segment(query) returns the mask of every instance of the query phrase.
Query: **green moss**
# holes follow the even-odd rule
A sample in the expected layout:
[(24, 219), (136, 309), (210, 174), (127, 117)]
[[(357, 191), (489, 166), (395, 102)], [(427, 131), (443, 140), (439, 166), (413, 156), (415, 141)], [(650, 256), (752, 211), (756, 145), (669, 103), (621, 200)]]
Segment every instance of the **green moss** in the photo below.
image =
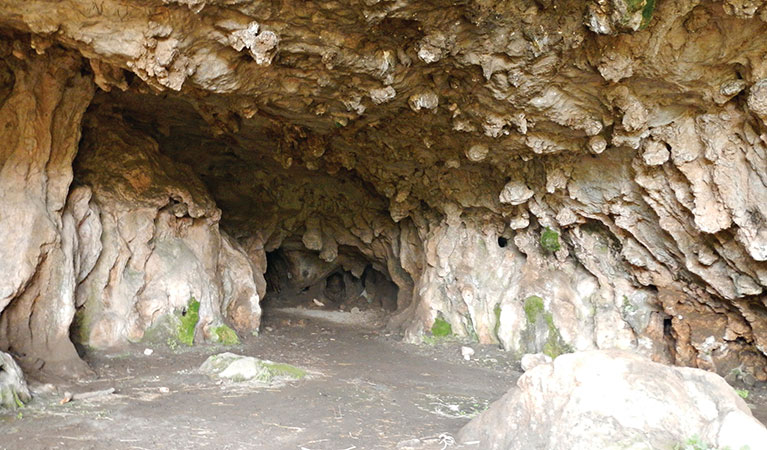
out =
[(749, 391), (745, 389), (735, 389), (735, 391), (739, 397), (740, 396), (743, 399), (747, 399), (749, 395)]
[(307, 372), (303, 369), (299, 368), (289, 364), (281, 363), (276, 363), (272, 362), (262, 361), (262, 365), (267, 369), (272, 376), (285, 376), (296, 379), (302, 379), (307, 376)]
[(25, 406), (24, 404), (19, 397), (18, 393), (14, 391), (13, 394), (13, 398), (17, 408), (22, 408)]
[(544, 307), (543, 298), (536, 296), (529, 296), (525, 301), (524, 305), (524, 309), (526, 316), (528, 324), (535, 324), (539, 315), (545, 311)]
[(451, 324), (439, 317), (435, 319), (435, 320), (431, 328), (431, 332), (434, 337), (444, 337), (452, 335), (452, 329)]
[[(656, 4), (656, 0), (624, 0), (627, 6), (627, 11), (629, 15), (641, 10), (642, 17), (642, 21), (640, 25), (640, 29), (644, 28), (648, 25), (652, 18)], [(626, 16), (625, 21), (630, 20)]]
[(214, 332), (217, 338), (217, 341), (221, 344), (227, 346), (239, 345), (240, 341), (238, 336), (235, 331), (226, 325), (222, 325), (215, 328)]
[(191, 346), (194, 344), (194, 337), (196, 326), (199, 320), (199, 314), (200, 302), (191, 297), (187, 306), (185, 313), (182, 314), (181, 321), (178, 332), (178, 340), (186, 345)]
[(645, 28), (650, 22), (652, 18), (656, 3), (656, 0), (646, 0), (646, 3), (642, 11), (642, 15), (643, 19), (640, 28)]
[(542, 349), (543, 353), (553, 358), (565, 353), (571, 353), (573, 350), (571, 346), (564, 342), (558, 329), (555, 325), (552, 314), (545, 309), (544, 303), (542, 298), (537, 296), (531, 296), (526, 299), (524, 305), (524, 309), (528, 325), (528, 329), (533, 329), (541, 320), (547, 328), (547, 339)]
[(637, 312), (638, 308), (638, 307), (631, 303), (627, 296), (625, 294), (623, 297), (622, 309), (623, 313), (624, 316), (633, 314), (633, 313)]
[[(673, 450), (730, 450), (730, 447), (719, 448), (709, 443), (704, 441), (697, 435), (693, 435), (683, 443), (677, 444), (673, 447)], [(749, 450), (749, 446), (744, 446), (739, 449), (742, 450)]]
[(545, 228), (541, 235), (540, 239), (540, 243), (542, 247), (546, 250), (550, 252), (555, 252), (560, 250), (559, 234), (553, 230), (549, 227), (545, 227)]

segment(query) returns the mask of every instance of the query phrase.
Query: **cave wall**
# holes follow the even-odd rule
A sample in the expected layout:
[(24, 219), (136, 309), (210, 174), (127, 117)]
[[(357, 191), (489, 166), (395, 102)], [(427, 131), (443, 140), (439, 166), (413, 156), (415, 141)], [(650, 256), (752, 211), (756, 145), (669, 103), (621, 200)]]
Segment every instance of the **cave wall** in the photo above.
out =
[[(73, 300), (95, 311), (114, 300), (97, 320), (107, 331), (88, 334), (104, 344), (139, 336), (155, 313), (182, 306), (181, 299), (192, 293), (205, 298), (206, 321), (234, 320), (226, 304), (244, 305), (245, 323), (255, 328), (258, 298), (263, 297), (266, 253), (294, 241), (326, 262), (341, 262), (346, 246), (365, 257), (398, 286), (398, 308), (389, 323), (415, 342), (439, 318), (451, 324), (453, 332), (519, 352), (619, 347), (641, 351), (661, 361), (703, 367), (726, 374), (736, 368), (767, 380), (767, 339), (765, 195), (767, 11), (759, 2), (670, 0), (626, 6), (624, 1), (346, 1), (337, 2), (117, 1), (18, 1), (0, 4), (0, 26), (21, 33), (6, 40), (4, 58), (17, 80), (52, 67), (22, 65), (60, 55), (78, 61), (70, 72), (56, 71), (61, 80), (92, 80), (100, 89), (92, 108), (95, 120), (110, 115), (81, 147), (95, 155), (115, 145), (126, 154), (141, 150), (169, 162), (103, 178), (85, 176), (66, 198), (80, 117), (71, 115), (67, 136), (68, 156), (46, 165), (36, 200), (14, 199), (52, 223), (46, 230), (0, 245), (17, 264), (0, 293), (0, 323), (17, 324), (26, 293), (37, 297), (36, 283), (57, 271), (45, 266), (49, 249), (65, 248), (64, 216), (81, 225), (67, 260), (78, 260), (66, 282), (79, 287), (66, 301), (59, 323), (70, 321)], [(154, 244), (187, 247), (194, 268), (163, 281), (171, 256), (164, 259)], [(150, 199), (125, 187), (144, 179), (168, 188)], [(108, 294), (113, 264), (141, 276), (115, 279), (116, 291)], [(237, 259), (238, 275), (221, 272), (219, 258)], [(206, 293), (190, 279), (193, 272), (216, 286)], [(4, 162), (2, 182), (15, 185), (11, 165)], [(91, 101), (88, 93), (77, 96), (80, 111)], [(140, 303), (143, 312), (117, 311)], [(30, 90), (7, 77), (5, 85)], [(53, 90), (69, 93), (71, 82)], [(22, 135), (7, 131), (11, 143)]]
[(94, 229), (101, 231), (88, 234), (90, 239), (81, 238), (81, 247), (97, 248), (94, 267), (79, 283), (76, 296), (79, 313), (78, 331), (81, 342), (95, 348), (106, 348), (130, 341), (139, 341), (160, 318), (187, 308), (192, 298), (200, 303), (198, 328), (201, 339), (216, 341), (218, 337), (214, 330), (227, 322), (242, 333), (258, 331), (260, 320), (260, 300), (265, 292), (259, 290), (256, 278), (263, 287), (263, 271), (237, 242), (218, 228), (221, 212), (194, 173), (187, 166), (174, 162), (159, 152), (157, 142), (129, 127), (119, 118), (99, 111), (89, 113), (76, 163), (76, 186), (71, 195), (81, 191), (88, 192), (87, 207), (96, 212)]
[(72, 167), (80, 135), (80, 123), (95, 89), (89, 77), (80, 74), (81, 59), (70, 52), (55, 49), (43, 56), (34, 55), (31, 51), (10, 41), (3, 41), (0, 48), (2, 55), (3, 92), (0, 110), (0, 134), (3, 144), (0, 156), (0, 267), (0, 348), (12, 350), (26, 367), (42, 368), (43, 364), (52, 372), (62, 371), (83, 374), (89, 370), (79, 360), (69, 336), (69, 326), (74, 315), (74, 291), (80, 269), (75, 262), (77, 239), (75, 228), (76, 213), (67, 205), (68, 188), (73, 176)]

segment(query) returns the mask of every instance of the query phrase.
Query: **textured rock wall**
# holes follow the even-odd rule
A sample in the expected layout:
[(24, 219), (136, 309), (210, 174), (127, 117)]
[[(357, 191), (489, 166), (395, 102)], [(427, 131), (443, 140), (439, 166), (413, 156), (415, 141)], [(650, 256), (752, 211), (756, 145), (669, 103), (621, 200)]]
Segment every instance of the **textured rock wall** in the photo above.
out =
[[(0, 3), (0, 26), (29, 36), (36, 52), (60, 52), (59, 45), (81, 54), (101, 91), (95, 102), (110, 107), (174, 161), (187, 163), (224, 212), (223, 225), (251, 257), (258, 292), (263, 292), (264, 253), (296, 241), (328, 263), (361, 255), (399, 286), (398, 310), (390, 322), (415, 340), (440, 317), (457, 332), (519, 352), (617, 347), (641, 350), (659, 360), (708, 368), (724, 374), (737, 369), (767, 380), (767, 305), (765, 301), (765, 166), (767, 10), (759, 3), (671, 0), (659, 2), (585, 1), (391, 1), (283, 2), (66, 0), (58, 2), (19, 0)], [(160, 211), (157, 227), (184, 241), (174, 222), (188, 219)], [(189, 219), (217, 222), (207, 202), (195, 197), (201, 215)], [(71, 199), (72, 209), (87, 215), (84, 204)], [(92, 201), (93, 212), (116, 207)], [(217, 276), (207, 262), (201, 266), (212, 280)], [(105, 237), (116, 226), (103, 223)], [(23, 281), (9, 291), (15, 299)]]
[(20, 363), (26, 367), (43, 368), (51, 373), (70, 372), (82, 375), (88, 368), (79, 362), (75, 349), (69, 339), (69, 325), (75, 313), (74, 292), (80, 269), (75, 263), (77, 241), (74, 211), (65, 205), (72, 176), (72, 161), (75, 156), (80, 135), (80, 122), (93, 94), (93, 85), (89, 77), (79, 74), (83, 62), (78, 56), (56, 49), (43, 56), (34, 55), (26, 43), (4, 41), (2, 45), (2, 104), (0, 108), (0, 134), (3, 144), (0, 156), (0, 292), (0, 348), (11, 351), (20, 357)]
[(88, 206), (96, 218), (92, 228), (101, 231), (89, 233), (90, 241), (82, 238), (81, 248), (98, 248), (93, 268), (77, 287), (78, 325), (81, 343), (98, 348), (110, 347), (129, 341), (141, 341), (146, 330), (164, 316), (186, 309), (193, 299), (199, 302), (198, 337), (208, 340), (218, 340), (215, 329), (228, 321), (240, 332), (257, 331), (260, 323), (260, 297), (256, 277), (263, 281), (263, 271), (254, 265), (237, 242), (218, 229), (220, 212), (206, 190), (189, 168), (173, 162), (159, 152), (156, 142), (125, 125), (120, 119), (105, 112), (90, 116), (94, 119), (87, 124), (76, 166), (78, 187), (73, 190), (72, 197), (80, 191), (93, 193)]

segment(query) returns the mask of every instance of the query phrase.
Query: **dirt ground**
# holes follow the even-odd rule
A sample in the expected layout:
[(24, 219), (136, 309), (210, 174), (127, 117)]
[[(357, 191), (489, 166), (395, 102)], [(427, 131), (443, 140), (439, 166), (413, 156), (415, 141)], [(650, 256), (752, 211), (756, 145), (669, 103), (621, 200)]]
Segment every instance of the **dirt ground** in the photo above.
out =
[[(144, 355), (145, 346), (135, 346), (117, 354), (87, 353), (86, 359), (97, 374), (96, 380), (67, 385), (59, 383), (51, 393), (38, 393), (34, 401), (19, 411), (0, 415), (0, 449), (178, 449), (183, 448), (337, 450), (366, 449), (442, 449), (450, 446), (452, 437), (470, 418), (511, 387), (521, 373), (508, 354), (493, 346), (472, 346), (477, 351), (471, 361), (463, 361), (460, 342), (450, 341), (419, 345), (404, 344), (381, 328), (371, 329), (348, 323), (330, 323), (318, 317), (296, 318), (295, 313), (275, 312), (265, 315), (261, 336), (245, 338), (240, 346), (226, 348), (202, 345), (181, 349), (153, 348), (154, 354)], [(312, 376), (279, 386), (257, 387), (216, 382), (196, 371), (209, 355), (226, 351), (292, 364), (310, 370)], [(114, 388), (116, 393), (60, 404), (65, 392), (81, 393)], [(349, 313), (336, 313), (349, 323)]]
[[(154, 348), (152, 355), (144, 355), (145, 346), (135, 346), (118, 353), (92, 353), (85, 356), (97, 375), (96, 379), (72, 384), (58, 384), (50, 393), (38, 383), (36, 399), (24, 408), (12, 413), (0, 414), (0, 449), (50, 449), (295, 449), (299, 450), (408, 449), (415, 450), (469, 448), (453, 444), (452, 438), (467, 421), (510, 388), (521, 373), (509, 355), (494, 346), (472, 346), (476, 352), (471, 361), (462, 359), (460, 342), (450, 340), (420, 345), (405, 344), (383, 330), (374, 312), (349, 313), (288, 309), (266, 313), (261, 335), (246, 337), (241, 345), (227, 348), (203, 345), (187, 348)], [(196, 371), (209, 355), (227, 351), (294, 365), (308, 370), (312, 374), (304, 379), (267, 387), (217, 382)], [(749, 386), (749, 402), (757, 418), (767, 422), (767, 389), (763, 386)], [(115, 393), (61, 404), (65, 392), (84, 393), (113, 388)]]

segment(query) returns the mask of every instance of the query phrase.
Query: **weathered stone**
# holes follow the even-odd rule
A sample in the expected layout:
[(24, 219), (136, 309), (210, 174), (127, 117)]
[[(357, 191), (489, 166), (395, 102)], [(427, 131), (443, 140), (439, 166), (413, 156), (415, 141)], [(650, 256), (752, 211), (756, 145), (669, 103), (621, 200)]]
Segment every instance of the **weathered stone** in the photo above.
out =
[[(369, 265), (398, 288), (390, 326), (403, 328), (413, 341), (439, 316), (461, 334), (520, 353), (613, 347), (634, 349), (665, 362), (703, 367), (725, 374), (742, 366), (756, 379), (767, 380), (767, 340), (763, 292), (767, 284), (767, 261), (764, 81), (765, 14), (760, 2), (662, 3), (649, 1), (501, 2), (287, 2), (164, 1), (160, 6), (137, 1), (11, 0), (0, 3), (0, 28), (4, 29), (0, 98), (7, 119), (5, 154), (0, 150), (2, 196), (19, 195), (20, 208), (1, 209), (0, 253), (13, 264), (0, 266), (0, 337), (0, 346), (28, 355), (31, 367), (73, 352), (64, 334), (76, 304), (95, 319), (77, 325), (104, 345), (135, 339), (159, 316), (181, 312), (193, 294), (201, 303), (197, 340), (210, 337), (210, 328), (227, 321), (239, 331), (258, 326), (258, 303), (266, 292), (267, 251), (301, 255), (290, 268), (309, 269), (296, 280), (320, 282), (334, 269), (361, 275)], [(106, 162), (95, 160), (90, 175), (80, 171), (67, 198), (81, 114), (91, 100), (92, 82), (101, 88), (92, 105), (80, 154), (109, 154)], [(26, 346), (22, 325), (29, 316), (51, 325), (57, 337)], [(530, 296), (542, 301), (529, 322), (524, 306)], [(49, 140), (66, 142), (66, 151), (43, 152)], [(47, 70), (56, 83), (32, 83), (33, 75)], [(47, 313), (29, 315), (32, 297)], [(62, 341), (66, 351), (39, 350)], [(541, 239), (549, 228), (557, 239)], [(91, 180), (100, 170), (111, 175)]]
[(0, 349), (14, 351), (23, 367), (41, 369), (56, 375), (76, 376), (89, 372), (80, 360), (69, 338), (69, 328), (75, 312), (74, 295), (77, 274), (74, 260), (77, 250), (76, 223), (69, 210), (64, 210), (72, 177), (72, 161), (76, 153), (80, 132), (80, 122), (93, 94), (93, 84), (89, 77), (81, 75), (82, 58), (58, 49), (51, 49), (46, 55), (36, 56), (25, 50), (12, 54), (11, 45), (6, 40), (0, 47), (3, 54), (2, 71), (11, 77), (10, 85), (4, 85), (4, 101), (0, 107), (0, 137), (4, 143), (4, 150), (0, 152), (0, 274)]
[(31, 396), (25, 379), (23, 373), (12, 357), (8, 353), (0, 352), (0, 408), (14, 409), (22, 407), (27, 402), (31, 400)]
[(458, 437), (461, 442), (479, 441), (479, 447), (489, 449), (541, 449), (562, 448), (583, 449), (608, 448), (657, 449), (685, 445), (690, 439), (696, 439), (708, 448), (758, 448), (767, 438), (767, 429), (753, 417), (745, 403), (720, 376), (698, 369), (668, 367), (651, 362), (633, 354), (617, 351), (578, 353), (559, 357), (551, 363), (540, 365), (526, 372), (510, 391), (462, 429)]

